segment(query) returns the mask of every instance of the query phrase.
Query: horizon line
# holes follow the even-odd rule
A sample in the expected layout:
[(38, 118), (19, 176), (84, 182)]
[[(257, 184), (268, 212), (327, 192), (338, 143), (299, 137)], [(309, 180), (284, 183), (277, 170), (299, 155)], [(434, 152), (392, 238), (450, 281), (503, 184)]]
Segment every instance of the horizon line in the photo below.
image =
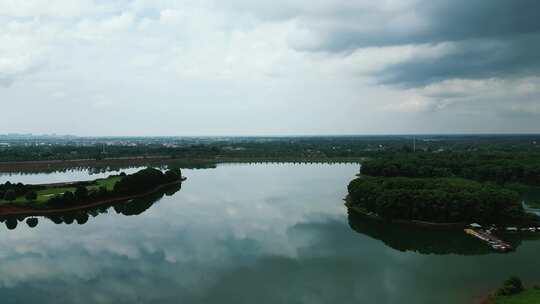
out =
[(250, 134), (244, 135), (240, 134), (202, 135), (86, 135), (58, 134), (54, 133), (46, 134), (22, 133), (8, 133), (0, 134), (0, 137), (21, 137), (25, 136), (30, 137), (68, 137), (85, 139), (83, 138), (217, 138), (235, 137), (233, 138), (251, 137), (266, 138), (271, 137), (275, 138), (298, 137), (362, 137), (385, 136), (536, 136), (536, 135), (540, 136), (540, 132), (470, 132), (472, 133), (459, 132), (455, 133), (335, 133), (303, 134), (299, 133), (283, 134)]

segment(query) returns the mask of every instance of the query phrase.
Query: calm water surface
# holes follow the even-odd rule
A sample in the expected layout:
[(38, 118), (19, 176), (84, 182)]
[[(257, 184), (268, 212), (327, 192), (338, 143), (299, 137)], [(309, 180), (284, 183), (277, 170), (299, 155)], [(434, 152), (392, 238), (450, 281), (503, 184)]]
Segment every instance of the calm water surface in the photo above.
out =
[[(346, 193), (346, 185), (360, 169), (355, 165), (225, 165), (211, 170), (183, 170), (188, 179), (176, 193), (138, 201), (119, 206), (90, 211), (83, 220), (63, 219), (64, 223), (56, 224), (49, 219), (40, 218), (37, 227), (31, 228), (21, 221), (13, 231), (2, 225), (0, 229), (0, 303), (340, 303), (471, 303), (486, 291), (495, 287), (510, 275), (515, 274), (530, 282), (540, 280), (540, 240), (517, 240), (518, 251), (508, 254), (496, 254), (460, 233), (443, 231), (439, 233), (417, 229), (383, 225), (347, 213), (342, 200)], [(82, 170), (68, 173), (0, 176), (0, 181), (53, 182), (69, 179), (91, 179), (97, 177)]]

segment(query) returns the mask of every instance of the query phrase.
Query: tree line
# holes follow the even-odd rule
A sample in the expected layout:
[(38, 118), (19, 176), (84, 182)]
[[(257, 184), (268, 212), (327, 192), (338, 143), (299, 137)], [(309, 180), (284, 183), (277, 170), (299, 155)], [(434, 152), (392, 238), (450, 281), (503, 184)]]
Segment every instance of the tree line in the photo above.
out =
[(27, 200), (32, 201), (37, 198), (36, 190), (37, 191), (45, 187), (34, 185), (28, 185), (21, 183), (12, 183), (8, 181), (5, 183), (0, 185), (0, 201), (3, 200), (10, 202), (14, 201), (18, 197), (24, 195)]
[(464, 152), (469, 151), (485, 153), (490, 151), (540, 153), (540, 135), (512, 135), (452, 136), (432, 135), (416, 136), (414, 140), (411, 136), (395, 136), (318, 136), (296, 137), (245, 137), (180, 139), (132, 138), (116, 138), (116, 141), (104, 144), (108, 139), (83, 139), (45, 142), (28, 140), (5, 140), (9, 146), (0, 146), (0, 162), (88, 159), (119, 158), (125, 157), (164, 156), (176, 159), (214, 159), (218, 157), (229, 158), (252, 158), (295, 159), (353, 158), (396, 154), (402, 152), (422, 151), (428, 153), (443, 151)]
[(394, 177), (398, 176), (423, 178), (458, 177), (484, 182), (493, 182), (500, 184), (520, 183), (530, 185), (540, 185), (540, 154), (536, 153), (504, 152), (489, 153), (471, 152), (446, 152), (444, 153), (398, 153), (372, 159), (362, 163), (362, 174), (371, 176)]

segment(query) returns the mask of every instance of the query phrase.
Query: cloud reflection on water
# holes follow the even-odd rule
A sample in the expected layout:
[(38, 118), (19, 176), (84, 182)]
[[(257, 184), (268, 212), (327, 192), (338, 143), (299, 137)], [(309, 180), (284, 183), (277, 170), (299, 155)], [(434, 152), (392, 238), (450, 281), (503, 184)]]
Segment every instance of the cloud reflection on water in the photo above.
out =
[[(175, 195), (162, 198), (138, 216), (123, 216), (111, 211), (93, 218), (83, 225), (57, 225), (47, 220), (40, 220), (38, 227), (32, 229), (23, 224), (13, 231), (0, 230), (0, 295), (4, 303), (266, 303), (333, 303), (340, 302), (379, 303), (441, 303), (441, 294), (448, 303), (462, 302), (472, 297), (476, 291), (496, 285), (511, 272), (522, 275), (524, 279), (534, 277), (534, 265), (540, 266), (536, 254), (540, 248), (537, 242), (524, 242), (518, 252), (507, 255), (426, 255), (413, 252), (401, 252), (368, 235), (351, 230), (342, 201), (349, 181), (358, 170), (357, 166), (349, 165), (326, 166), (260, 165), (221, 166), (217, 170), (185, 171), (189, 179)], [(501, 262), (509, 266), (490, 269)]]

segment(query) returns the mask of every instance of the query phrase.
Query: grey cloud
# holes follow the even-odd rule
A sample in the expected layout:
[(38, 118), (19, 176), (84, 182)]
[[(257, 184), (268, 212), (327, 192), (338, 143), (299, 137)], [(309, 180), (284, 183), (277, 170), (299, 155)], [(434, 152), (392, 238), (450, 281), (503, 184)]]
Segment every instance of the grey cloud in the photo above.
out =
[[(308, 2), (300, 0), (290, 1), (280, 0), (265, 4), (244, 0), (235, 0), (226, 2), (219, 2), (215, 5), (237, 11), (248, 12), (263, 19), (274, 20), (298, 19), (305, 26), (322, 35), (323, 42), (312, 50), (340, 51), (362, 47), (429, 43), (491, 37), (497, 37), (536, 32), (540, 31), (540, 21), (536, 14), (540, 9), (540, 2), (533, 0), (479, 0), (475, 1), (459, 0), (434, 0), (402, 1), (390, 4), (375, 4), (370, 1), (326, 1)], [(410, 24), (417, 22), (417, 26)]]
[[(320, 45), (320, 50), (339, 51), (353, 48), (364, 47), (432, 43), (483, 38), (498, 38), (536, 32), (540, 31), (540, 20), (537, 16), (537, 12), (540, 11), (540, 2), (532, 0), (515, 1), (507, 0), (468, 1), (462, 0), (425, 0), (419, 2), (405, 11), (397, 13), (373, 12), (369, 21), (365, 19), (367, 14), (361, 11), (355, 15), (348, 12), (342, 15), (328, 16), (337, 22), (318, 21), (312, 25), (326, 34), (325, 41)], [(403, 28), (398, 23), (405, 16), (414, 16), (421, 25), (408, 28), (405, 23)], [(368, 32), (361, 30), (367, 22), (371, 22), (376, 20), (379, 25)], [(332, 27), (324, 28), (324, 24), (333, 24)]]
[[(395, 9), (367, 8), (360, 6), (349, 6), (347, 10), (328, 9), (324, 11), (309, 10), (299, 11), (295, 17), (301, 20), (301, 25), (312, 32), (320, 39), (314, 44), (291, 43), (294, 47), (301, 51), (312, 52), (347, 53), (358, 48), (409, 45), (433, 45), (446, 42), (456, 44), (457, 50), (438, 58), (429, 58), (419, 57), (389, 66), (374, 75), (381, 83), (412, 87), (416, 87), (452, 78), (473, 79), (492, 77), (504, 77), (518, 75), (537, 75), (540, 69), (540, 19), (538, 15), (540, 8), (540, 2), (533, 0), (481, 0), (477, 1), (455, 0), (421, 0)], [(343, 7), (339, 1), (335, 5)]]
[(375, 74), (380, 82), (386, 84), (396, 84), (406, 87), (416, 87), (453, 78), (479, 79), (488, 78), (501, 78), (537, 75), (540, 71), (540, 33), (538, 34), (528, 34), (503, 40), (488, 40), (482, 39), (457, 43), (455, 51), (438, 58), (426, 58), (420, 57), (388, 66)]

